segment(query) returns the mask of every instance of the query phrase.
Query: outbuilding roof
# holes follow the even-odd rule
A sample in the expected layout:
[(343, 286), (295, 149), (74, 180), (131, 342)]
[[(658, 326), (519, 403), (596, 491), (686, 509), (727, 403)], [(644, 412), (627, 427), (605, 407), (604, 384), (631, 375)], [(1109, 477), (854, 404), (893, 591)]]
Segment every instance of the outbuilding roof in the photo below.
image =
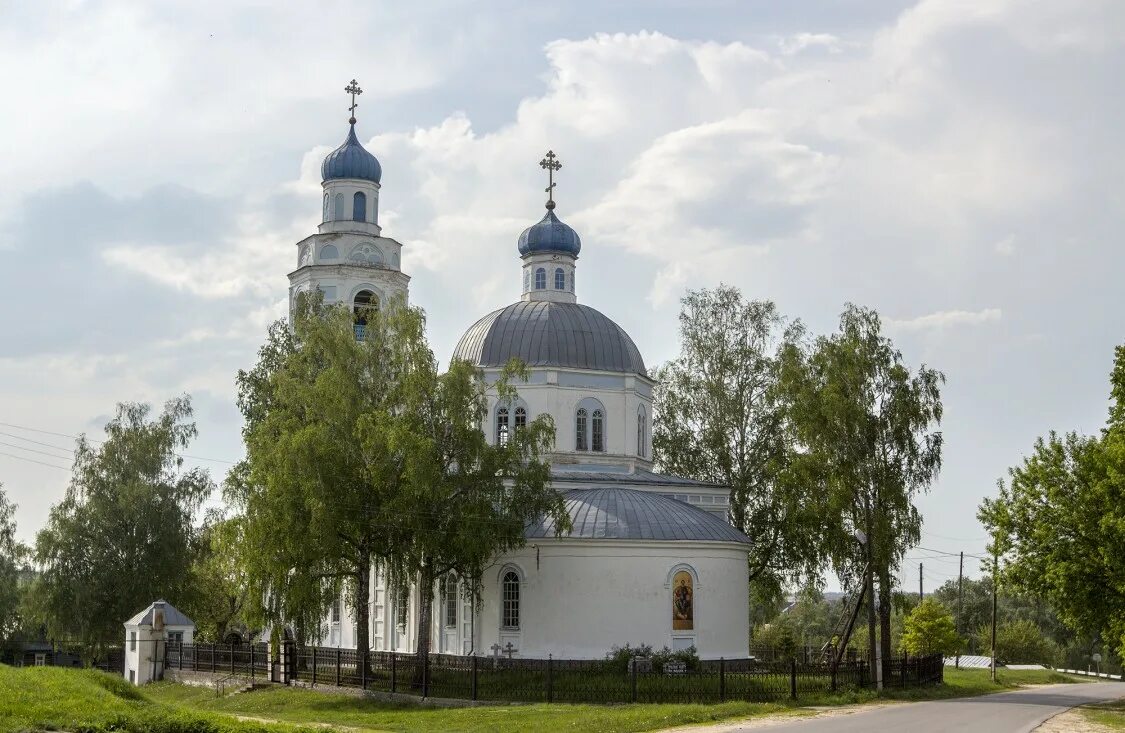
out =
[(124, 623), (128, 626), (152, 626), (156, 610), (163, 610), (165, 626), (195, 626), (195, 622), (166, 601), (158, 600)]
[[(726, 542), (749, 544), (751, 540), (745, 534), (713, 514), (680, 501), (651, 492), (615, 487), (611, 488), (575, 489), (562, 493), (573, 526), (571, 532), (561, 537), (597, 539), (668, 541)], [(527, 529), (525, 535), (528, 539), (553, 538), (557, 535), (554, 521), (545, 518)]]

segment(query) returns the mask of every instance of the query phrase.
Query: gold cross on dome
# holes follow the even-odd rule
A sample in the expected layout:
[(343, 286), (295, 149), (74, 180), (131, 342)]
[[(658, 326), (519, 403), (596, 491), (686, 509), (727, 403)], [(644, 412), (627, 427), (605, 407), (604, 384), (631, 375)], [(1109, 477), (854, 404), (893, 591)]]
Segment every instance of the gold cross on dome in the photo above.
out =
[(355, 109), (359, 106), (355, 100), (357, 95), (362, 94), (362, 90), (354, 78), (345, 88), (344, 91), (351, 94), (351, 105), (349, 108), (351, 115), (349, 121), (351, 124), (355, 124)]
[(548, 150), (545, 156), (539, 163), (540, 167), (548, 171), (549, 177), (549, 185), (545, 190), (549, 197), (546, 205), (548, 209), (553, 209), (555, 205), (553, 198), (553, 191), (556, 185), (553, 179), (554, 172), (558, 171), (562, 166), (556, 155), (552, 150)]

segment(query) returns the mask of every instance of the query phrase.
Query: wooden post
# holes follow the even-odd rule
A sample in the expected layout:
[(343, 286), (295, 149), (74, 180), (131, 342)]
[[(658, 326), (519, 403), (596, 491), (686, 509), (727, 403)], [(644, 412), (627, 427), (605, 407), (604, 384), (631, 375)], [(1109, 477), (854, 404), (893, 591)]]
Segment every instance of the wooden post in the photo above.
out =
[(474, 652), (471, 665), (472, 670), (471, 691), (471, 698), (474, 702), (478, 699), (478, 658)]
[[(961, 622), (963, 611), (963, 570), (964, 552), (960, 551), (960, 559), (958, 581), (958, 599), (956, 625), (957, 634), (961, 634)], [(960, 653), (960, 647), (955, 659), (955, 667), (959, 669)]]
[(546, 701), (549, 703), (553, 702), (553, 656), (549, 654), (547, 662), (546, 689)]
[(338, 688), (341, 683), (341, 650), (337, 646), (335, 658), (335, 684)]
[(797, 700), (797, 663), (795, 658), (791, 659), (790, 674), (790, 696), (792, 700)]
[(637, 659), (635, 655), (632, 659), (631, 668), (631, 698), (633, 703), (636, 703), (638, 698), (637, 691)]
[(395, 694), (397, 685), (397, 670), (396, 666), (397, 654), (393, 651), (391, 654), (391, 692)]
[(996, 675), (996, 644), (997, 622), (997, 581), (998, 553), (994, 550), (993, 561), (993, 583), (992, 606), (991, 639), (991, 650), (990, 679), (995, 683)]
[(725, 702), (726, 698), (725, 675), (725, 658), (721, 657), (719, 668), (720, 673), (719, 678), (720, 685), (719, 686), (719, 692), (720, 702)]

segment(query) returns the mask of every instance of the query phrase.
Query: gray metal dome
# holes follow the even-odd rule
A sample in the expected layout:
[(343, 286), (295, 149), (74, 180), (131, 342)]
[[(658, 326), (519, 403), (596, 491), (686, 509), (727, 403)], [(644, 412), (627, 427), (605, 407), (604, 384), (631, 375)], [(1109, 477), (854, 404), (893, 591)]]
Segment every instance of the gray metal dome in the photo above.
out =
[[(573, 526), (572, 531), (563, 537), (594, 539), (729, 542), (749, 544), (751, 540), (745, 534), (713, 514), (685, 503), (651, 492), (620, 488), (571, 489), (562, 495)], [(529, 539), (555, 538), (555, 525), (550, 519), (544, 519), (528, 528), (524, 535)]]
[(460, 340), (452, 357), (469, 361), (481, 367), (502, 367), (513, 357), (519, 358), (530, 367), (566, 367), (631, 373), (647, 376), (642, 357), (632, 340), (622, 328), (597, 310), (580, 304), (543, 301), (521, 301), (489, 314), (470, 327)]

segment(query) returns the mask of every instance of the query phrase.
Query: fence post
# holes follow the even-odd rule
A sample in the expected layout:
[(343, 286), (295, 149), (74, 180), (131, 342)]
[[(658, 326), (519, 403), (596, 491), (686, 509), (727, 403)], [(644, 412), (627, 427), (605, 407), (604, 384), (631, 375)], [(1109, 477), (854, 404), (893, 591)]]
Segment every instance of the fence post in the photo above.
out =
[(176, 645), (178, 650), (178, 664), (177, 666), (178, 670), (182, 671), (183, 667), (184, 645), (181, 643)]
[(395, 693), (397, 685), (397, 667), (396, 663), (397, 659), (397, 653), (393, 652), (391, 654), (391, 693)]
[(797, 700), (797, 662), (795, 657), (791, 659), (790, 672), (790, 696), (792, 700)]
[(212, 642), (211, 647), (211, 672), (214, 673), (216, 672), (216, 644)]
[(312, 671), (312, 685), (315, 687), (317, 683), (317, 647), (314, 646), (310, 647)]
[(719, 697), (721, 702), (725, 702), (726, 698), (725, 673), (725, 658), (721, 657), (719, 666), (720, 676)]
[(254, 651), (255, 651), (253, 642), (251, 642), (249, 646), (249, 658), (250, 676), (252, 683), (255, 676), (255, 656)]
[(631, 658), (631, 698), (633, 703), (636, 703), (638, 698), (637, 693), (637, 669), (636, 656)]
[(231, 641), (230, 650), (230, 673), (233, 675), (235, 672), (235, 643)]
[(549, 654), (547, 662), (546, 691), (546, 701), (549, 703), (553, 702), (553, 655)]
[(367, 670), (369, 658), (363, 658), (362, 659), (357, 649), (356, 660), (360, 667), (360, 673), (361, 689), (366, 690), (367, 682)]
[(472, 668), (471, 691), (471, 699), (475, 702), (478, 698), (478, 656), (474, 653), (472, 657), (471, 668)]
[(834, 661), (830, 663), (830, 673), (831, 677), (830, 688), (833, 693), (837, 691), (838, 682), (837, 677), (838, 668)]
[(335, 671), (335, 684), (338, 688), (341, 683), (341, 651), (339, 647), (336, 648)]
[(904, 651), (902, 660), (901, 675), (902, 688), (906, 689), (907, 685), (908, 675), (907, 669), (908, 665), (908, 654)]
[(428, 697), (429, 674), (430, 668), (430, 656), (428, 653), (424, 659), (423, 669), (422, 671), (423, 675), (422, 680), (422, 697), (424, 698)]
[(192, 654), (191, 667), (192, 671), (197, 671), (198, 663), (197, 657), (197, 653), (198, 645), (194, 644), (192, 646)]

